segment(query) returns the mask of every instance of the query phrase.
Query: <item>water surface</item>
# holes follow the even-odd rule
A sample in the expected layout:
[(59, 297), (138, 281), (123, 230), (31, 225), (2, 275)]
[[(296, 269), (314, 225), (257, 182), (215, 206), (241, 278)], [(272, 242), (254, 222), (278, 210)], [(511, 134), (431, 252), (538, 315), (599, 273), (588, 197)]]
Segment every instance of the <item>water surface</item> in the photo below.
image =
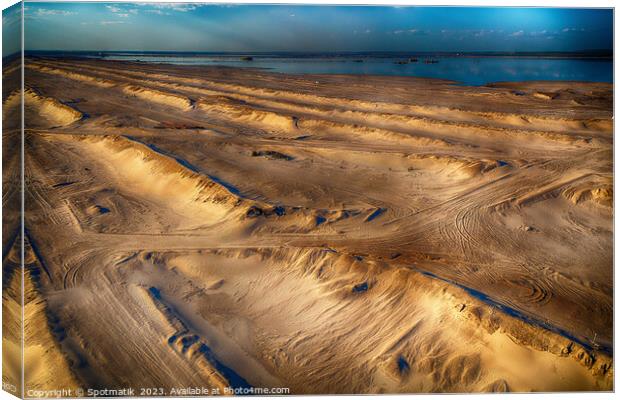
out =
[[(410, 57), (380, 57), (364, 56), (312, 57), (253, 56), (251, 61), (244, 61), (241, 56), (194, 55), (188, 56), (174, 55), (120, 54), (104, 55), (104, 59), (127, 61), (137, 61), (153, 63), (165, 63), (183, 65), (198, 65), (263, 68), (276, 72), (292, 74), (344, 74), (398, 76), (409, 76), (452, 80), (467, 85), (482, 85), (493, 82), (507, 81), (566, 80), (600, 82), (613, 82), (613, 64), (611, 60), (599, 59), (544, 58), (528, 57), (418, 57), (418, 62), (409, 62)], [(438, 62), (430, 64), (426, 63), (429, 58)]]

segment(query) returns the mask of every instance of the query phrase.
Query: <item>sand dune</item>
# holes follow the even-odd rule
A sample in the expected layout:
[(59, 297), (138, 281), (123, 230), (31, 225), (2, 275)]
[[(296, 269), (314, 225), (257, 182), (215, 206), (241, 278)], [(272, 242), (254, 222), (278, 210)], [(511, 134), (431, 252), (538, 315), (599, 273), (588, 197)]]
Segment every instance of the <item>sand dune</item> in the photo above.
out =
[(166, 93), (137, 86), (127, 86), (123, 88), (124, 93), (130, 96), (135, 96), (148, 102), (151, 102), (167, 106), (177, 107), (183, 109), (188, 109), (191, 105), (190, 100), (182, 96), (175, 95)]
[[(437, 282), (412, 273), (406, 268), (389, 268), (387, 263), (361, 261), (349, 255), (323, 250), (246, 249), (181, 253), (158, 253), (134, 257), (130, 262), (148, 284), (162, 282), (161, 276), (168, 276), (165, 299), (181, 297), (189, 291), (198, 291), (194, 307), (185, 312), (197, 312), (206, 318), (211, 314), (232, 316), (221, 326), (240, 348), (256, 359), (276, 342), (279, 351), (262, 363), (300, 393), (357, 391), (364, 392), (399, 391), (480, 391), (502, 382), (507, 386), (505, 373), (514, 368), (512, 357), (496, 357), (494, 352), (503, 346), (509, 354), (531, 360), (539, 368), (521, 372), (521, 379), (511, 379), (509, 389), (519, 391), (540, 390), (553, 387), (557, 390), (569, 390), (578, 381), (589, 381), (592, 389), (606, 385), (604, 375), (597, 369), (610, 367), (610, 359), (599, 359), (592, 375), (574, 362), (584, 353), (584, 349), (557, 335), (545, 335), (542, 343), (530, 341), (540, 333), (525, 323), (488, 310), (484, 304), (473, 298), (461, 304), (464, 292), (446, 288)], [(223, 344), (212, 349), (222, 357), (232, 358), (229, 366), (238, 372), (246, 370), (245, 360), (230, 357), (236, 351)], [(255, 376), (250, 383), (256, 386), (272, 386), (272, 377)], [(558, 362), (562, 365), (557, 373), (540, 380), (540, 373)], [(388, 305), (393, 312), (379, 320), (369, 317)], [(355, 375), (355, 385), (342, 390), (342, 380)], [(442, 329), (441, 325), (454, 323), (460, 327), (458, 332)], [(217, 341), (217, 333), (206, 330), (198, 336), (214, 335), (209, 339)], [(182, 282), (188, 278), (198, 286), (187, 288)], [(329, 343), (324, 340), (325, 331), (334, 338)], [(180, 325), (174, 331), (186, 331), (185, 325)], [(356, 332), (354, 338), (347, 332)]]
[(107, 88), (114, 86), (115, 84), (111, 81), (105, 79), (101, 79), (91, 76), (72, 72), (61, 69), (53, 68), (29, 63), (27, 66), (28, 69), (33, 69), (41, 72), (71, 79), (84, 83)]
[[(79, 359), (73, 358), (68, 349), (62, 349), (60, 342), (64, 341), (65, 332), (62, 324), (47, 307), (47, 302), (40, 292), (39, 285), (40, 276), (45, 270), (39, 263), (35, 253), (32, 249), (31, 244), (27, 239), (26, 244), (25, 261), (27, 265), (24, 276), (24, 356), (24, 362), (25, 368), (24, 372), (25, 386), (33, 390), (52, 388), (68, 388), (75, 389), (80, 387), (71, 370), (70, 365), (79, 363)], [(54, 365), (55, 369), (50, 369), (49, 365)]]
[[(83, 387), (157, 387), (202, 386), (210, 388), (287, 387), (291, 393), (381, 393), (602, 390), (613, 389), (612, 280), (612, 214), (613, 190), (611, 85), (568, 82), (535, 82), (466, 87), (443, 81), (393, 77), (291, 76), (258, 70), (34, 58), (27, 60), (29, 116), (26, 128), (27, 228), (36, 253), (29, 271), (32, 302), (27, 311), (32, 322), (53, 315), (54, 325), (38, 323), (31, 354), (50, 349), (34, 367), (29, 385), (39, 388), (76, 383)], [(45, 365), (53, 366), (58, 376), (45, 376)], [(5, 108), (17, 98), (6, 95)]]
[(185, 165), (180, 161), (153, 150), (146, 145), (134, 140), (121, 137), (96, 137), (84, 139), (82, 148), (87, 152), (113, 160), (110, 164), (115, 170), (111, 173), (121, 179), (116, 185), (150, 198), (154, 201), (161, 201), (169, 208), (181, 212), (185, 211), (188, 218), (203, 218), (207, 220), (217, 220), (224, 217), (227, 213), (237, 206), (242, 205), (242, 200), (221, 185), (206, 177), (198, 174), (189, 166)]
[(3, 256), (3, 284), (2, 307), (2, 325), (3, 335), (2, 339), (3, 363), (2, 376), (5, 382), (12, 383), (13, 386), (7, 386), (7, 391), (15, 395), (21, 394), (21, 386), (22, 354), (21, 350), (22, 336), (22, 288), (22, 278), (19, 272), (20, 261), (19, 246), (17, 244), (4, 251)]
[[(178, 91), (182, 91), (233, 98), (245, 102), (252, 102), (259, 106), (264, 106), (288, 111), (309, 113), (323, 117), (330, 116), (340, 116), (346, 120), (374, 120), (381, 124), (404, 125), (410, 127), (421, 126), (427, 128), (434, 126), (445, 127), (474, 129), (483, 134), (487, 134), (486, 130), (502, 132), (506, 130), (531, 131), (533, 135), (562, 138), (566, 136), (550, 134), (565, 132), (575, 133), (591, 130), (606, 132), (611, 131), (611, 121), (604, 119), (594, 119), (578, 120), (566, 117), (560, 118), (547, 115), (522, 115), (510, 113), (471, 111), (452, 107), (441, 107), (430, 105), (410, 105), (319, 96), (318, 95), (229, 84), (201, 79), (177, 77), (163, 74), (148, 74), (140, 72), (126, 71), (122, 73), (108, 68), (97, 67), (89, 69), (105, 76), (117, 76), (123, 79), (134, 76), (147, 79), (137, 79), (141, 84), (158, 86)], [(70, 71), (76, 67), (69, 64), (61, 63), (64, 68)], [(193, 86), (182, 85), (178, 82), (184, 82)], [(154, 81), (154, 79), (165, 79), (162, 81)], [(328, 107), (327, 111), (319, 107)], [(335, 104), (338, 108), (332, 109)]]
[(21, 151), (22, 139), (20, 110), (16, 107), (8, 107), (7, 102), (13, 93), (18, 93), (21, 88), (21, 70), (19, 61), (4, 65), (3, 72), (3, 102), (2, 147), (2, 285), (2, 357), (3, 366), (2, 370), (3, 390), (17, 396), (22, 394), (21, 388), (22, 380), (21, 374), (22, 368), (21, 350), (22, 334), (22, 289), (22, 276), (20, 272), (21, 259), (20, 238), (22, 194)]
[[(114, 69), (100, 66), (88, 66), (86, 70), (92, 73), (99, 73), (105, 76), (130, 77), (141, 78), (140, 82), (154, 84), (182, 90), (192, 90), (198, 93), (213, 94), (222, 94), (246, 101), (251, 98), (279, 103), (286, 107), (295, 107), (297, 103), (316, 106), (345, 105), (350, 110), (375, 113), (375, 112), (433, 118), (442, 117), (453, 120), (467, 122), (493, 120), (495, 125), (505, 124), (506, 126), (523, 127), (553, 131), (573, 131), (580, 130), (584, 124), (595, 126), (600, 125), (600, 130), (609, 131), (612, 123), (607, 119), (578, 120), (569, 117), (559, 118), (548, 115), (526, 115), (504, 112), (477, 111), (429, 104), (422, 105), (402, 104), (395, 104), (391, 102), (355, 100), (339, 97), (330, 97), (278, 89), (269, 89), (246, 85), (230, 84), (219, 81), (181, 77), (174, 75), (158, 73), (150, 73), (126, 70), (122, 72)], [(70, 70), (81, 69), (75, 63), (60, 62), (56, 64)], [(540, 93), (534, 90), (522, 90), (521, 95), (539, 98)], [(490, 87), (514, 87), (514, 84), (494, 84)], [(558, 87), (550, 88), (549, 93), (558, 92)], [(586, 97), (582, 93), (574, 92), (579, 98)], [(549, 100), (551, 96), (546, 96), (544, 100)], [(560, 92), (565, 89), (560, 88)]]
[[(79, 111), (58, 101), (57, 99), (45, 97), (40, 95), (34, 90), (29, 88), (24, 91), (23, 96), (25, 111), (25, 117), (33, 121), (31, 127), (39, 126), (48, 128), (68, 125), (79, 120), (84, 116)], [(3, 105), (3, 118), (7, 118), (7, 113), (16, 113), (15, 108), (20, 107), (22, 97), (20, 91), (16, 91), (10, 95)]]

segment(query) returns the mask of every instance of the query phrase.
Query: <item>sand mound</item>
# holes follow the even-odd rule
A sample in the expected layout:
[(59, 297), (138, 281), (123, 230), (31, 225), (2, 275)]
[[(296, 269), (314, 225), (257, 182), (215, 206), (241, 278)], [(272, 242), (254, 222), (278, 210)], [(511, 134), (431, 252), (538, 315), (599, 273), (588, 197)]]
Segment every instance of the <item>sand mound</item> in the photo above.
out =
[[(44, 273), (40, 264), (26, 239), (25, 254), (25, 271), (23, 275), (24, 303), (23, 311), (24, 319), (24, 347), (23, 351), (25, 370), (25, 386), (27, 390), (47, 390), (58, 387), (70, 389), (75, 389), (80, 386), (70, 368), (71, 363), (62, 347), (62, 343), (66, 336), (63, 329), (49, 312), (46, 300), (42, 297), (38, 287), (38, 283)], [(17, 332), (22, 330), (19, 322), (21, 315), (19, 304), (15, 297), (10, 297), (3, 296), (3, 312), (9, 312), (8, 316), (3, 314), (3, 332)], [(11, 288), (8, 292), (16, 294), (21, 292), (21, 278), (16, 272), (6, 279)], [(4, 358), (13, 352), (6, 341), (11, 339), (6, 334), (3, 341)], [(19, 367), (15, 365), (10, 368), (3, 368), (3, 374), (5, 369), (19, 371)], [(4, 324), (12, 320), (18, 325), (10, 327)], [(9, 367), (12, 363), (8, 363), (4, 366)], [(10, 383), (19, 381), (11, 379)], [(19, 315), (13, 312), (18, 311)], [(48, 368), (53, 365), (53, 369)]]
[(583, 132), (586, 130), (590, 130), (602, 132), (611, 132), (612, 126), (611, 121), (599, 119), (591, 120), (584, 119), (584, 120), (564, 118), (556, 118), (531, 115), (523, 115), (504, 113), (478, 113), (477, 115), (489, 120), (510, 126), (532, 130), (552, 132)]
[(459, 179), (469, 179), (494, 170), (497, 168), (511, 168), (505, 162), (485, 160), (478, 160), (469, 158), (449, 156), (445, 156), (430, 154), (416, 154), (406, 157), (411, 161), (414, 168), (433, 170), (435, 173), (444, 174), (448, 177)]
[(99, 205), (92, 205), (86, 209), (86, 211), (89, 215), (94, 216), (106, 214), (110, 212), (110, 210), (106, 207)]
[(556, 98), (558, 96), (557, 93), (549, 92), (535, 92), (534, 91), (533, 96), (539, 99), (546, 100), (552, 100)]
[[(65, 126), (77, 121), (83, 117), (81, 113), (73, 108), (62, 103), (56, 99), (42, 96), (38, 94), (35, 90), (29, 88), (24, 91), (25, 122), (27, 127), (50, 127)], [(4, 103), (3, 118), (7, 118), (8, 113), (15, 112), (14, 109), (20, 106), (21, 97), (19, 92), (13, 92)]]
[(105, 155), (110, 161), (110, 167), (117, 171), (115, 175), (121, 180), (119, 184), (156, 201), (162, 202), (167, 206), (203, 223), (219, 221), (227, 216), (231, 211), (243, 213), (253, 204), (240, 198), (219, 183), (185, 166), (183, 162), (163, 154), (139, 142), (122, 137), (101, 136), (85, 138), (82, 141), (86, 150)]
[[(371, 111), (352, 109), (347, 109), (348, 102), (344, 102), (344, 109), (325, 109), (272, 101), (259, 101), (246, 97), (249, 102), (274, 108), (279, 111), (257, 110), (248, 106), (240, 106), (229, 104), (223, 110), (211, 105), (211, 111), (229, 113), (242, 122), (266, 125), (271, 129), (283, 131), (294, 129), (330, 128), (362, 133), (366, 136), (391, 140), (416, 139), (423, 141), (428, 145), (445, 145), (448, 141), (472, 135), (500, 135), (523, 139), (533, 137), (570, 143), (578, 139), (560, 132), (544, 130), (555, 125), (559, 122), (516, 124), (509, 116), (507, 120), (514, 123), (504, 125), (490, 124), (488, 120), (475, 119), (471, 120), (460, 119), (451, 120), (449, 115), (442, 114), (430, 115), (413, 115), (378, 112), (376, 107)], [(582, 121), (573, 124), (583, 127)]]
[(593, 119), (591, 120), (587, 120), (583, 122), (584, 126), (588, 129), (596, 130), (599, 131), (613, 133), (613, 121), (605, 119)]
[(163, 333), (162, 342), (166, 343), (170, 348), (189, 359), (191, 363), (197, 367), (197, 373), (207, 377), (205, 386), (218, 388), (223, 393), (225, 388), (234, 384), (226, 379), (226, 370), (220, 371), (216, 368), (220, 366), (211, 353), (207, 344), (201, 341), (199, 336), (190, 330), (187, 326), (163, 300), (159, 290), (155, 287), (130, 286), (130, 292), (137, 303), (143, 305), (149, 316), (159, 316), (158, 321), (160, 325), (160, 329)]
[(407, 157), (411, 160), (415, 161), (415, 165), (424, 168), (434, 170), (438, 172), (457, 179), (467, 179), (472, 178), (496, 168), (499, 165), (495, 162), (489, 162), (482, 160), (476, 160), (453, 157), (454, 156), (440, 156), (432, 154), (426, 155), (415, 154)]
[(155, 103), (159, 105), (169, 106), (182, 109), (190, 109), (192, 105), (190, 99), (180, 95), (155, 90), (133, 85), (123, 86), (123, 92), (128, 95), (137, 97), (148, 102)]
[(365, 151), (353, 151), (331, 150), (321, 149), (314, 152), (317, 156), (324, 157), (332, 162), (348, 163), (352, 166), (397, 173), (403, 173), (414, 176), (422, 173), (431, 176), (457, 180), (473, 178), (500, 168), (509, 169), (509, 165), (503, 162), (484, 160), (446, 155), (428, 154), (416, 154), (396, 153), (384, 154), (379, 152)]
[[(195, 297), (193, 308), (217, 328), (227, 330), (238, 347), (289, 383), (294, 393), (368, 393), (371, 381), (375, 386), (371, 392), (379, 390), (403, 392), (464, 391), (544, 391), (567, 390), (573, 387), (603, 387), (609, 383), (610, 360), (604, 356), (594, 359), (578, 345), (564, 338), (498, 312), (463, 291), (404, 268), (393, 270), (383, 263), (325, 249), (245, 249), (149, 254), (148, 258), (138, 257), (133, 264), (138, 271), (155, 271), (151, 277), (142, 277), (144, 284), (155, 281), (155, 274), (169, 276), (167, 288), (157, 289), (155, 297), (170, 299), (183, 297), (189, 289), (181, 283), (188, 279), (197, 284), (204, 297)], [(185, 324), (176, 323), (174, 331), (181, 331), (206, 340), (215, 339), (214, 332), (196, 327), (190, 333)], [(275, 354), (263, 355), (260, 342), (251, 340), (265, 336), (280, 349)], [(237, 350), (221, 344), (212, 348), (214, 357), (222, 357)], [(240, 374), (247, 362), (228, 358), (229, 368)], [(255, 385), (266, 384), (258, 373), (245, 376)], [(510, 351), (511, 357), (496, 357), (498, 347)], [(230, 319), (227, 323), (215, 316), (223, 314)], [(448, 320), (453, 330), (441, 330)], [(311, 372), (318, 368), (325, 373), (316, 376)], [(253, 320), (251, 327), (241, 323), (247, 319)], [(181, 337), (173, 336), (172, 344), (177, 344)], [(355, 376), (353, 380), (342, 381), (345, 376)]]
[[(346, 123), (364, 121), (366, 125), (381, 128), (408, 130), (430, 130), (436, 133), (450, 136), (468, 134), (489, 135), (489, 130), (495, 133), (526, 140), (531, 137), (568, 143), (581, 140), (565, 133), (579, 131), (583, 134), (590, 130), (604, 132), (610, 132), (607, 119), (593, 120), (591, 125), (585, 120), (548, 116), (522, 115), (507, 113), (470, 111), (459, 108), (442, 106), (403, 104), (331, 97), (251, 86), (174, 76), (166, 74), (125, 71), (121, 72), (108, 68), (96, 67), (90, 69), (99, 73), (125, 78), (127, 76), (145, 78), (134, 80), (140, 84), (158, 86), (176, 91), (186, 91), (209, 96), (233, 99), (258, 107), (272, 109), (278, 112), (288, 112), (303, 118), (307, 115), (318, 116)], [(270, 118), (264, 115), (249, 116), (249, 120)], [(76, 67), (65, 63), (57, 63), (70, 71)], [(277, 128), (280, 122), (272, 121)]]
[[(298, 117), (292, 114), (287, 114), (228, 103), (229, 104), (214, 104), (201, 101), (198, 107), (216, 118), (229, 120), (237, 124), (254, 126), (258, 129), (286, 134), (287, 136), (304, 134), (309, 135), (321, 135), (325, 132), (337, 133), (363, 140), (379, 140), (406, 141), (423, 145), (446, 146), (447, 142), (442, 139), (422, 137), (410, 134), (366, 126), (361, 124), (350, 124), (332, 121), (327, 119), (321, 119)], [(325, 116), (331, 116), (328, 112)]]
[(19, 396), (21, 392), (22, 348), (22, 337), (21, 333), (22, 309), (21, 303), (22, 291), (22, 287), (20, 255), (21, 251), (17, 245), (11, 248), (8, 257), (3, 260), (3, 281), (2, 304), (2, 360), (3, 364), (2, 373), (3, 381), (7, 383), (4, 389), (15, 395)]
[(369, 127), (361, 124), (349, 124), (317, 119), (303, 119), (298, 122), (298, 127), (304, 131), (312, 133), (320, 134), (324, 132), (338, 133), (353, 138), (361, 140), (385, 140), (409, 143), (426, 146), (450, 146), (448, 141), (438, 138), (424, 136), (423, 134), (411, 134), (385, 129)]
[(104, 88), (109, 88), (115, 86), (115, 82), (105, 79), (103, 79), (92, 76), (68, 71), (63, 69), (53, 68), (32, 63), (25, 63), (26, 68), (33, 69), (44, 73), (56, 75), (65, 78), (89, 84)]
[(570, 200), (574, 204), (579, 204), (588, 201), (592, 201), (606, 207), (613, 207), (613, 183), (608, 179), (591, 179), (579, 182), (578, 182), (566, 188), (562, 191), (563, 196)]
[(265, 130), (271, 130), (283, 132), (289, 132), (295, 129), (295, 119), (292, 117), (265, 110), (261, 110), (239, 105), (227, 104), (215, 104), (200, 102), (198, 107), (202, 110), (215, 117), (222, 117), (230, 120), (235, 123), (252, 126)]
[(7, 76), (16, 71), (21, 69), (21, 62), (16, 62), (15, 64), (5, 68), (3, 68), (3, 76)]

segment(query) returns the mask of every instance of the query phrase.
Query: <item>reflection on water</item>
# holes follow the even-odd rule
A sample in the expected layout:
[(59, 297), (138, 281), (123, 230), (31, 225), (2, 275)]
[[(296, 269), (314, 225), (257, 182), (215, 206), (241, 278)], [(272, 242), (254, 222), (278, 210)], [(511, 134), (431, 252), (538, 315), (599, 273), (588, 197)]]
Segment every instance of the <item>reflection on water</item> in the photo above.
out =
[(412, 76), (453, 80), (468, 85), (483, 85), (491, 82), (541, 80), (566, 80), (608, 82), (613, 82), (613, 64), (610, 60), (567, 59), (508, 57), (437, 57), (438, 63), (428, 64), (421, 57), (418, 62), (396, 63), (408, 60), (401, 58), (365, 57), (308, 58), (255, 57), (250, 61), (244, 61), (239, 57), (213, 56), (166, 56), (156, 55), (118, 54), (104, 57), (112, 60), (135, 61), (189, 65), (218, 65), (223, 66), (265, 68), (278, 72), (296, 74), (354, 74), (400, 76)]

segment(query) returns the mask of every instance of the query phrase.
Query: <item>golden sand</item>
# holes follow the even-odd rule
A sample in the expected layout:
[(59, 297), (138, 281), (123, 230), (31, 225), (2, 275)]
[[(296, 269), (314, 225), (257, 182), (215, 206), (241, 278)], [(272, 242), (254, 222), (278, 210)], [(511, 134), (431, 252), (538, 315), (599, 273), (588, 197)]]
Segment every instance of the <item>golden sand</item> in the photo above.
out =
[[(457, 86), (447, 81), (397, 77), (295, 76), (248, 69), (192, 67), (86, 60), (26, 59), (26, 222), (37, 281), (28, 283), (34, 304), (27, 306), (25, 326), (36, 326), (36, 338), (26, 335), (26, 389), (78, 384), (82, 387), (223, 387), (238, 385), (290, 388), (291, 393), (363, 393), (612, 390), (612, 85), (600, 83), (552, 82), (507, 83), (480, 87)], [(9, 88), (4, 94), (5, 120), (15, 113), (18, 95)], [(15, 129), (9, 124), (4, 132), (6, 153)], [(11, 181), (11, 168), (4, 167), (6, 181)]]

